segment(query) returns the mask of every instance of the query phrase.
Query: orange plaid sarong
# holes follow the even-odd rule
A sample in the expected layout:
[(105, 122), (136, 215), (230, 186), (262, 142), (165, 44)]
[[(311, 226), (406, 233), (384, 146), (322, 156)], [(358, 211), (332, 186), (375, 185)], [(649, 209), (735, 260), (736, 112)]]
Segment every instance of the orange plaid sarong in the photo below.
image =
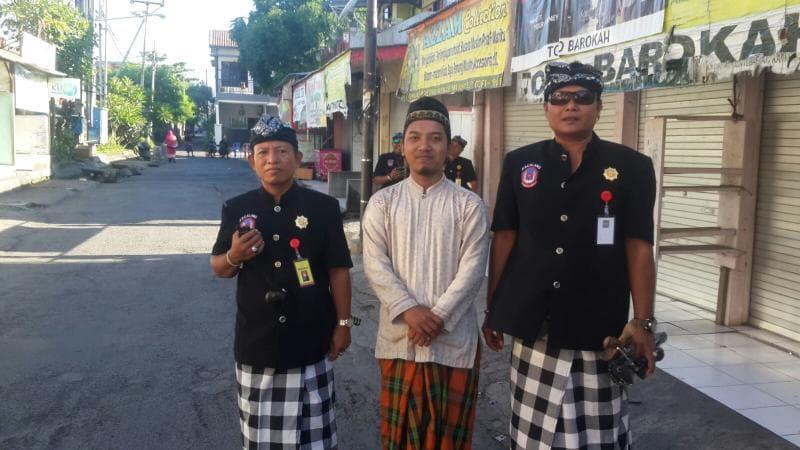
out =
[(381, 417), (381, 441), (383, 450), (467, 450), (471, 448), (478, 388), (479, 362), (480, 355), (478, 350), (474, 367), (470, 369), (448, 367), (437, 363), (421, 363), (398, 359), (378, 359), (381, 375), (380, 413)]

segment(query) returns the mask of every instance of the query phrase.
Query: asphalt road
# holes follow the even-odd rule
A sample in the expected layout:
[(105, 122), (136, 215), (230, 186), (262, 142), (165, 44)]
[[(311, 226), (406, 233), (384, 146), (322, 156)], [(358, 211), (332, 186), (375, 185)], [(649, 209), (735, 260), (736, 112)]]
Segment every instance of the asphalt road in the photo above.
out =
[[(216, 234), (222, 200), (257, 186), (257, 181), (243, 160), (197, 158), (146, 170), (144, 175), (113, 184), (54, 182), (0, 196), (0, 448), (129, 449), (231, 449), (239, 447), (238, 422), (233, 358), (234, 281), (214, 279), (208, 266), (208, 255)], [(632, 390), (632, 423), (638, 448), (792, 448), (787, 442), (664, 373)], [(363, 318), (363, 325), (353, 330), (353, 346), (336, 364), (340, 449), (378, 449), (378, 369), (372, 355), (379, 304), (367, 286), (358, 257), (354, 260), (354, 312)], [(508, 355), (484, 349), (474, 449), (507, 448)]]

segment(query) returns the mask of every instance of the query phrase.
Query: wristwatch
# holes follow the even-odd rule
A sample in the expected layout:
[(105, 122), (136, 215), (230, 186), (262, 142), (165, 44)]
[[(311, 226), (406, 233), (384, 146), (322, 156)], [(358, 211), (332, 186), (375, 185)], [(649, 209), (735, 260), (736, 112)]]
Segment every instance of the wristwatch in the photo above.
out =
[(349, 318), (345, 319), (339, 319), (337, 323), (338, 326), (344, 326), (342, 327), (352, 328), (353, 324), (353, 322), (352, 318)]
[(634, 319), (638, 325), (646, 331), (651, 333), (655, 332), (658, 323), (655, 317), (644, 319)]

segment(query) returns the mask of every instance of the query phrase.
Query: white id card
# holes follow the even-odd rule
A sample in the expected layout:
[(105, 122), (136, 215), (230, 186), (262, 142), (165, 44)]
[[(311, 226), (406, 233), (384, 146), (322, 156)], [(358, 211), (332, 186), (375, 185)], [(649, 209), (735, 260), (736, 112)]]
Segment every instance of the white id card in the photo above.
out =
[(597, 245), (614, 245), (614, 238), (615, 218), (612, 216), (599, 216), (597, 222)]

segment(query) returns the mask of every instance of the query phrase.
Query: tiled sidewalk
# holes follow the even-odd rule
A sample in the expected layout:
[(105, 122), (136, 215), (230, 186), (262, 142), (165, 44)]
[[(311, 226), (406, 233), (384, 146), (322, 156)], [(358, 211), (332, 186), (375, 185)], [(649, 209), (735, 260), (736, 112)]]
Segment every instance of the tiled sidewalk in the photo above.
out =
[(739, 327), (731, 328), (715, 325), (713, 314), (699, 308), (659, 296), (656, 305), (656, 316), (659, 320), (659, 329), (668, 333), (665, 359), (657, 364), (663, 370), (800, 447), (800, 343), (751, 327)]

